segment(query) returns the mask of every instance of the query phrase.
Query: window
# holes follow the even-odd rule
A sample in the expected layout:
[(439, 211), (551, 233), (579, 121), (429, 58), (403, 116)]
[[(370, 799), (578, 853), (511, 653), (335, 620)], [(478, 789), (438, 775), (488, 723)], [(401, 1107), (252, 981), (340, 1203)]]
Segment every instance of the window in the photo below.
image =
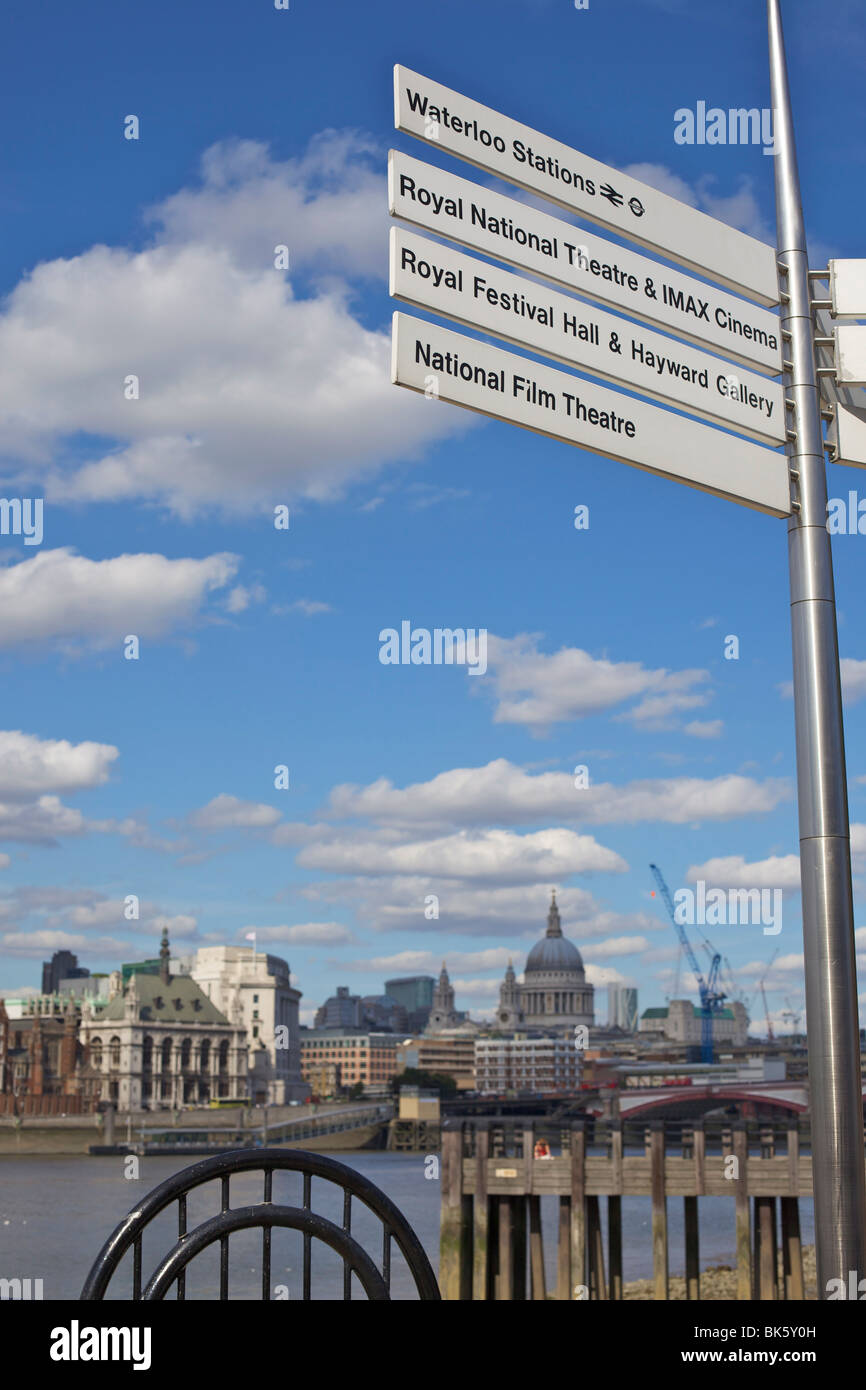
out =
[(119, 1069), (121, 1060), (121, 1039), (116, 1035), (111, 1038), (109, 1046), (110, 1050), (110, 1067)]

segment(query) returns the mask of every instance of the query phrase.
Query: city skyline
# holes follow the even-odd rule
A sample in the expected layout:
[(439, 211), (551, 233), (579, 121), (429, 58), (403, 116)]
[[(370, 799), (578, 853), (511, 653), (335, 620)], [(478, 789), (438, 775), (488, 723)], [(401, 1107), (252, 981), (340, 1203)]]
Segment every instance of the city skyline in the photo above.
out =
[[(386, 158), (391, 147), (492, 187), (493, 181), (393, 130), (391, 64), (401, 61), (771, 242), (774, 168), (760, 145), (683, 144), (678, 108), (768, 106), (763, 11), (738, 2), (719, 15), (669, 1), (578, 10), (546, 0), (464, 9), (446, 0), (436, 20), (380, 4), (376, 24), (352, 10), (332, 52), (326, 16), (303, 7), (247, 17), (231, 84), (213, 83), (235, 40), (229, 4), (210, 5), (206, 25), (159, 2), (142, 17), (95, 6), (108, 51), (130, 51), (129, 69), (103, 64), (70, 15), (14, 18), (21, 60), (0, 100), (17, 109), (18, 143), (4, 151), (7, 234), (1, 252), (0, 360), (4, 382), (3, 496), (43, 500), (40, 536), (2, 535), (0, 647), (5, 699), (0, 742), (0, 996), (37, 988), (42, 961), (67, 948), (93, 971), (151, 955), (165, 925), (177, 952), (247, 940), (289, 961), (306, 1025), (338, 983), (363, 996), (391, 976), (434, 973), (446, 958), (461, 1009), (492, 1016), (508, 958), (518, 967), (543, 928), (551, 886), (593, 986), (636, 985), (645, 1008), (672, 990), (679, 949), (648, 872), (658, 862), (672, 887), (780, 890), (781, 932), (726, 921), (702, 926), (748, 996), (779, 946), (766, 986), (775, 1031), (803, 992), (788, 598), (783, 523), (594, 456), (394, 389), (389, 383)], [(841, 77), (827, 92), (809, 34), (815, 12), (803, 3), (785, 7), (811, 264), (859, 253), (864, 196), (855, 96), (866, 53), (852, 4), (826, 17)], [(866, 644), (855, 610), (864, 563), (859, 532), (834, 538), (859, 946), (866, 944)], [(382, 661), (383, 631), (459, 629), (485, 633), (485, 669)], [(829, 496), (847, 499), (859, 475), (829, 466)], [(25, 77), (38, 58), (50, 80), (37, 98)], [(156, 58), (170, 31), (178, 62), (166, 75)], [(684, 961), (680, 997), (698, 997)]]

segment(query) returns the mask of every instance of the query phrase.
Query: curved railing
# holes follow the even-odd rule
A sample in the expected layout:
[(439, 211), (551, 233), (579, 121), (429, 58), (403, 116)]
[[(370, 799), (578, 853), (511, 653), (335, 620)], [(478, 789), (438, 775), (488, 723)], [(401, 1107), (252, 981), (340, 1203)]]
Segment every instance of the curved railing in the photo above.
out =
[[(369, 1300), (390, 1300), (392, 1242), (396, 1243), (412, 1275), (420, 1300), (439, 1300), (439, 1288), (429, 1260), (411, 1226), (393, 1202), (365, 1176), (328, 1156), (297, 1150), (263, 1149), (234, 1151), (209, 1157), (177, 1173), (154, 1189), (116, 1228), (100, 1251), (82, 1289), (81, 1300), (103, 1300), (112, 1278), (126, 1253), (132, 1249), (133, 1300), (160, 1300), (176, 1284), (177, 1300), (184, 1300), (186, 1271), (191, 1260), (212, 1244), (220, 1244), (220, 1301), (229, 1298), (229, 1237), (233, 1231), (254, 1228), (262, 1229), (262, 1299), (271, 1299), (271, 1232), (276, 1226), (298, 1230), (303, 1234), (302, 1298), (311, 1300), (312, 1240), (324, 1243), (343, 1258), (343, 1299), (350, 1300), (352, 1275), (356, 1275)], [(160, 1260), (142, 1289), (142, 1239), (146, 1226), (172, 1203), (177, 1202), (177, 1241)], [(351, 1231), (353, 1198), (359, 1201), (382, 1222), (382, 1253), (379, 1267)], [(193, 1190), (219, 1178), (221, 1211), (191, 1230), (187, 1228), (187, 1195)], [(332, 1183), (344, 1193), (342, 1227), (311, 1210), (312, 1181), (314, 1177)], [(259, 1170), (264, 1174), (262, 1202), (232, 1209), (230, 1202), (230, 1183), (232, 1175)], [(299, 1171), (303, 1178), (302, 1207), (277, 1206), (272, 1201), (273, 1171)]]

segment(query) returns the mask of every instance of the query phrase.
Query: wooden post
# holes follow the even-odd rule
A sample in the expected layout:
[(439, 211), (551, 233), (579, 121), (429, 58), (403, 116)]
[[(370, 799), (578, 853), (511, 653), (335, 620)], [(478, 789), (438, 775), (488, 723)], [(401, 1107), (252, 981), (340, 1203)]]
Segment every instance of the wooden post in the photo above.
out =
[(500, 1196), (498, 1200), (499, 1216), (499, 1246), (497, 1299), (504, 1301), (514, 1301), (514, 1253), (513, 1249), (514, 1217), (513, 1206), (515, 1199), (507, 1196)]
[(512, 1299), (519, 1301), (526, 1301), (527, 1293), (527, 1206), (526, 1197), (522, 1194), (511, 1198), (513, 1222), (512, 1247), (513, 1260), (512, 1283)]
[(588, 1253), (589, 1277), (589, 1291), (591, 1299), (607, 1300), (607, 1294), (605, 1276), (603, 1243), (599, 1204), (599, 1197), (588, 1195), (585, 1199), (586, 1209), (586, 1234)]
[(703, 1117), (694, 1121), (693, 1130), (693, 1158), (695, 1173), (695, 1194), (699, 1196), (705, 1194), (705, 1167), (706, 1137)]
[(805, 1297), (798, 1199), (797, 1197), (782, 1197), (781, 1202), (781, 1218), (785, 1299), (803, 1301)]
[(748, 1193), (748, 1142), (744, 1123), (741, 1119), (736, 1125), (733, 1134), (733, 1155), (736, 1159), (738, 1172), (734, 1180), (736, 1211), (737, 1291), (737, 1300), (751, 1301), (752, 1294), (750, 1215)]
[(540, 1201), (540, 1196), (530, 1195), (528, 1200), (531, 1288), (531, 1297), (533, 1301), (546, 1301), (546, 1283)]
[(561, 1196), (559, 1203), (559, 1213), (557, 1259), (557, 1299), (561, 1301), (571, 1300), (573, 1296), (571, 1280), (571, 1197)]
[(665, 1135), (663, 1121), (654, 1119), (651, 1124), (651, 1172), (654, 1299), (663, 1301), (668, 1299), (668, 1248), (665, 1182)]
[(623, 1300), (621, 1196), (622, 1186), (622, 1146), (623, 1140), (621, 1119), (618, 1117), (611, 1122), (611, 1157), (613, 1172), (613, 1182), (617, 1193), (608, 1197), (609, 1288), (610, 1300)]
[(491, 1301), (499, 1299), (499, 1231), (500, 1197), (491, 1195), (488, 1200), (488, 1274), (487, 1299)]
[(475, 1134), (476, 1144), (476, 1170), (474, 1199), (473, 1260), (473, 1284), (472, 1295), (473, 1301), (485, 1301), (488, 1297), (488, 1231), (489, 1221), (488, 1176), (489, 1129), (485, 1120), (481, 1119), (476, 1122)]
[(757, 1298), (763, 1301), (774, 1301), (776, 1296), (776, 1250), (774, 1242), (774, 1224), (773, 1217), (774, 1197), (755, 1197), (755, 1237), (756, 1241), (755, 1262), (757, 1287), (756, 1292)]
[(686, 1293), (687, 1300), (700, 1300), (699, 1227), (698, 1204), (698, 1196), (685, 1196), (684, 1201), (685, 1269)]
[(572, 1121), (571, 1144), (571, 1263), (572, 1298), (574, 1296), (574, 1287), (580, 1285), (586, 1287), (588, 1283), (586, 1269), (585, 1173), (585, 1136), (584, 1121)]
[(442, 1134), (442, 1199), (440, 1237), (440, 1260), (439, 1283), (443, 1299), (457, 1301), (471, 1298), (471, 1274), (469, 1244), (471, 1225), (467, 1229), (465, 1205), (463, 1199), (463, 1122), (458, 1120), (445, 1120)]

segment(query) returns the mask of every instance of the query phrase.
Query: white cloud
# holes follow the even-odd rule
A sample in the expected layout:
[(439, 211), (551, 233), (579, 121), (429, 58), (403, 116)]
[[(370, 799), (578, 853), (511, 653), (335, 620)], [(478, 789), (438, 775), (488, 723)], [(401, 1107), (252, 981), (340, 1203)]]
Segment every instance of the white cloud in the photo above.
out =
[(8, 932), (0, 935), (0, 948), (11, 956), (40, 959), (47, 953), (63, 949), (79, 952), (85, 950), (94, 955), (106, 956), (121, 959), (130, 949), (130, 943), (113, 937), (90, 937), (82, 934), (63, 931), (37, 930), (24, 932)]
[(628, 866), (618, 854), (598, 844), (594, 839), (559, 827), (519, 836), (503, 830), (462, 831), (457, 834), (396, 844), (386, 831), (334, 832), (329, 839), (303, 846), (296, 859), (301, 867), (367, 876), (389, 874), (424, 874), (453, 879), (513, 883), (548, 882), (585, 872), (625, 872)]
[(328, 130), (314, 137), (302, 156), (284, 161), (273, 160), (266, 144), (251, 140), (229, 140), (210, 146), (201, 159), (201, 185), (179, 191), (151, 210), (149, 220), (159, 227), (159, 242), (173, 246), (198, 245), (230, 250), (235, 263), (252, 272), (273, 263), (275, 245), (288, 245), (291, 270), (303, 267), (386, 278), (382, 249), (387, 237), (388, 219), (385, 200), (384, 151), (361, 132)]
[[(386, 223), (384, 174), (360, 171), (358, 138), (334, 133), (312, 144), (303, 159), (278, 165), (251, 142), (215, 147), (204, 156), (204, 185), (182, 191), (153, 212), (155, 243), (139, 251), (96, 245), (77, 256), (39, 264), (11, 291), (0, 315), (0, 371), (4, 380), (3, 446), (8, 468), (23, 489), (37, 479), (50, 500), (154, 500), (186, 518), (206, 509), (261, 511), (296, 494), (322, 500), (340, 496), (352, 482), (378, 473), (384, 463), (414, 459), (429, 443), (468, 431), (479, 422), (465, 411), (432, 407), (391, 385), (389, 332), (368, 330), (353, 316), (349, 288), (336, 274), (310, 282), (305, 272), (338, 265), (341, 277), (383, 267)], [(274, 269), (274, 247), (289, 245), (292, 269)], [(128, 400), (124, 384), (131, 374), (138, 378), (138, 398)], [(80, 437), (96, 440), (88, 456), (81, 459)]]
[(847, 704), (855, 704), (866, 695), (866, 661), (849, 658), (840, 658), (840, 669), (843, 697)]
[(30, 559), (0, 568), (0, 647), (53, 644), (70, 650), (82, 643), (95, 649), (115, 645), (130, 633), (142, 638), (162, 637), (177, 625), (187, 625), (199, 616), (209, 593), (226, 585), (237, 571), (237, 557), (222, 553), (202, 559), (170, 559), (160, 554), (123, 555), (110, 559), (94, 561), (65, 548), (41, 552)]
[(261, 927), (244, 927), (240, 934), (245, 935), (251, 931), (256, 932), (256, 945), (270, 942), (284, 942), (299, 945), (330, 945), (350, 943), (354, 940), (352, 933), (342, 924), (335, 922), (311, 922), (302, 924)]
[(650, 947), (650, 942), (644, 936), (630, 936), (608, 938), (600, 942), (591, 942), (581, 946), (581, 952), (585, 961), (596, 960), (605, 960), (611, 957), (624, 956), (642, 953)]
[(496, 759), (482, 767), (449, 769), (426, 782), (397, 788), (385, 777), (360, 788), (347, 783), (332, 789), (328, 810), (338, 817), (364, 817), (395, 826), (483, 825), (492, 822), (519, 824), (552, 818), (584, 824), (629, 823), (648, 821), (687, 824), (704, 820), (721, 820), (768, 812), (793, 795), (787, 782), (777, 778), (763, 783), (733, 773), (708, 780), (688, 777), (635, 781), (619, 787), (601, 782), (577, 789), (572, 774), (554, 771), (531, 775), (505, 759)]
[(232, 828), (251, 829), (264, 829), (275, 825), (280, 819), (281, 813), (275, 808), (264, 803), (257, 803), (240, 799), (232, 795), (221, 793), (204, 806), (189, 816), (189, 824), (196, 828), (208, 830), (223, 830)]
[(305, 598), (301, 598), (286, 606), (286, 611), (297, 611), (302, 613), (306, 616), (315, 616), (324, 613), (333, 612), (332, 606), (325, 602), (316, 600), (312, 600)]
[(743, 856), (716, 857), (698, 865), (691, 866), (686, 872), (686, 881), (694, 883), (702, 879), (705, 883), (726, 888), (776, 888), (800, 891), (799, 857), (793, 854), (785, 856), (771, 856), (764, 860), (748, 863)]
[(708, 680), (708, 671), (695, 669), (673, 672), (662, 669), (648, 669), (638, 662), (618, 662), (595, 657), (580, 648), (562, 648), (551, 656), (538, 651), (539, 634), (522, 634), (508, 640), (491, 634), (488, 638), (488, 677), (474, 680), (476, 688), (493, 685), (497, 698), (495, 722), (521, 724), (540, 732), (556, 723), (606, 711), (636, 698), (640, 702), (623, 715), (642, 729), (669, 728), (678, 712), (705, 704), (710, 695), (692, 689)]
[(705, 739), (715, 739), (720, 737), (725, 726), (722, 719), (709, 721), (692, 721), (684, 727), (684, 732), (690, 736)]
[(65, 740), (45, 739), (17, 730), (2, 730), (0, 734), (0, 796), (6, 800), (31, 799), (44, 792), (68, 793), (102, 785), (107, 781), (113, 763), (119, 755), (117, 748), (111, 745), (87, 741), (75, 744)]

